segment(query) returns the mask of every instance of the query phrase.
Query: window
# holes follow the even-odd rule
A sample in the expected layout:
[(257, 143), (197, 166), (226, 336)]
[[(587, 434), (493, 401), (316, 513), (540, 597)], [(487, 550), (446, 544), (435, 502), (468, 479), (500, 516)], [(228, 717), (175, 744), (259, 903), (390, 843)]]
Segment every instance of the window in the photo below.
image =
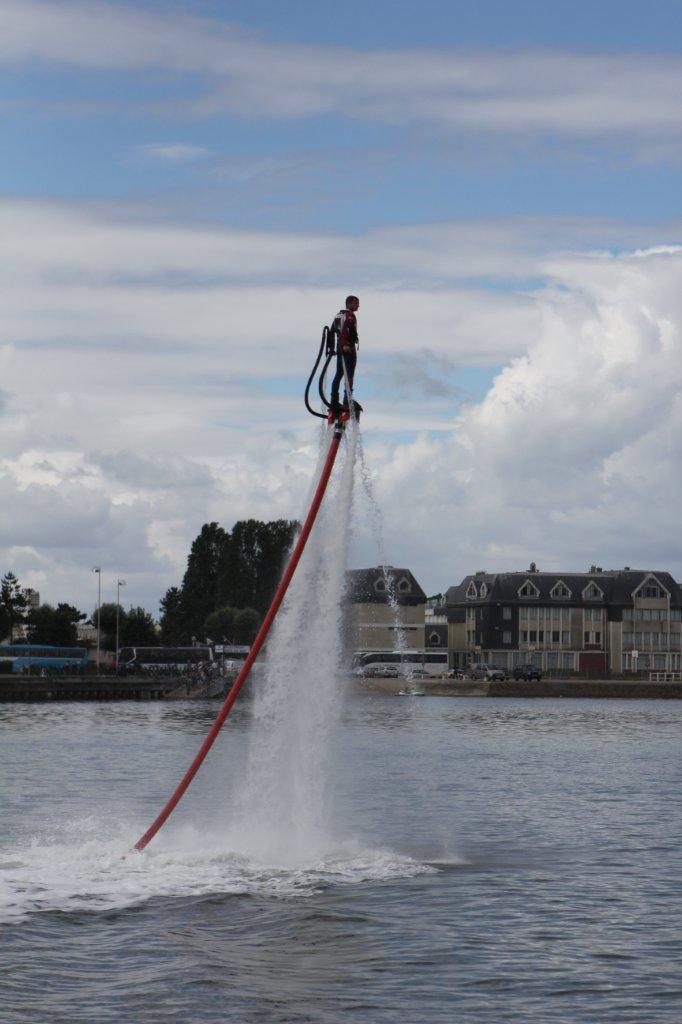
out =
[(550, 598), (558, 600), (565, 600), (571, 598), (571, 592), (563, 581), (558, 581), (550, 591)]
[(527, 613), (529, 620), (537, 621), (539, 609), (535, 606), (528, 608)]
[(523, 643), (527, 643), (528, 641), (528, 631), (526, 630), (522, 630), (521, 633), (521, 639)]
[(623, 609), (622, 616), (623, 620), (629, 620), (633, 619), (634, 615), (634, 608), (627, 607)]
[(487, 585), (483, 582), (480, 586), (480, 597), (484, 599), (487, 595)]
[(562, 631), (562, 645), (568, 645), (570, 642), (570, 636), (569, 631)]
[(467, 642), (470, 644), (475, 644), (475, 630), (467, 630)]
[(636, 595), (641, 598), (648, 598), (655, 599), (665, 597), (659, 586), (650, 584), (640, 588)]
[(470, 600), (477, 599), (478, 595), (475, 583), (472, 579), (467, 587), (466, 594), (466, 598)]
[(385, 579), (376, 579), (374, 586), (375, 591), (379, 593), (385, 593), (387, 589)]
[(584, 630), (584, 644), (586, 645), (590, 643), (590, 631), (586, 630), (585, 632)]
[(544, 631), (539, 629), (538, 634), (538, 642), (543, 643), (544, 641)]
[(533, 643), (537, 642), (537, 631), (535, 630), (530, 630), (529, 633), (529, 643)]
[(512, 644), (512, 635), (511, 631), (503, 631), (503, 644)]
[(511, 620), (512, 616), (512, 611), (511, 607), (504, 607), (503, 610), (503, 619), (507, 620)]
[(674, 621), (682, 621), (682, 609), (676, 608), (674, 609), (670, 609), (670, 619)]
[(531, 580), (526, 580), (519, 590), (518, 593), (520, 598), (533, 599), (537, 599), (539, 596), (539, 590)]
[(399, 582), (398, 587), (399, 592), (406, 593), (410, 591), (411, 587), (410, 582), (406, 578), (402, 578)]
[(601, 631), (595, 631), (594, 634), (594, 643), (599, 644), (601, 644)]
[(603, 593), (599, 587), (594, 582), (590, 582), (583, 590), (582, 595), (584, 600), (598, 600), (603, 599)]
[(556, 644), (560, 643), (560, 631), (556, 630), (557, 631), (552, 631), (552, 643)]

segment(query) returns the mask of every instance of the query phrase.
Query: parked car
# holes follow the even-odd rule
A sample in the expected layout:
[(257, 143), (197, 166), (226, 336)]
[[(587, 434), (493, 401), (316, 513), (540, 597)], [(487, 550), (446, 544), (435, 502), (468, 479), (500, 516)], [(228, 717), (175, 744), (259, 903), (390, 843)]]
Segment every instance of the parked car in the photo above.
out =
[(468, 665), (465, 671), (465, 678), (474, 679), (484, 679), (488, 681), (504, 681), (506, 677), (506, 672), (497, 666), (486, 663), (473, 663)]
[(516, 680), (535, 680), (540, 681), (542, 677), (541, 671), (534, 665), (529, 663), (516, 666), (513, 670), (513, 678)]
[(443, 678), (446, 679), (455, 679), (460, 680), (464, 679), (464, 672), (460, 669), (453, 668), (444, 673)]

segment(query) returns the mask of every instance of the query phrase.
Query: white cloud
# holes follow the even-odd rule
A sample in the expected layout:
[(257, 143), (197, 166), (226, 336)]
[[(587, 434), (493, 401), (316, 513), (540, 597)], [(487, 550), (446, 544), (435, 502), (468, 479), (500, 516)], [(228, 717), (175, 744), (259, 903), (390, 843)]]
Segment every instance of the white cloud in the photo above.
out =
[[(248, 231), (125, 217), (113, 208), (86, 210), (29, 201), (0, 204), (0, 256), (3, 266), (0, 373), (12, 396), (3, 408), (0, 441), (0, 568), (12, 566), (49, 599), (90, 600), (90, 566), (102, 563), (107, 573), (126, 572), (127, 598), (156, 610), (157, 599), (182, 573), (190, 541), (205, 521), (298, 516), (314, 462), (315, 430), (298, 397), (324, 323), (350, 290), (361, 293), (360, 400), (374, 387), (379, 396), (366, 402), (364, 431), (388, 523), (390, 557), (410, 564), (430, 590), (443, 588), (469, 569), (523, 566), (531, 558), (548, 567), (645, 561), (682, 569), (675, 516), (680, 504), (680, 251), (670, 244), (680, 225), (627, 225), (619, 222), (528, 218), (382, 229), (357, 237)], [(448, 393), (451, 369), (466, 365), (505, 365), (483, 402), (462, 403)], [(579, 254), (598, 239), (628, 252)], [(377, 557), (362, 537), (355, 551), (359, 561)], [(528, 279), (548, 280), (546, 288), (522, 290)], [(425, 431), (410, 443), (397, 443), (413, 431)]]
[[(425, 50), (368, 51), (359, 49), (263, 42), (248, 36), (229, 23), (173, 12), (173, 16), (130, 5), (90, 2), (53, 3), (42, 0), (4, 0), (0, 60), (6, 63), (48, 61), (90, 69), (128, 71), (160, 68), (203, 80), (204, 94), (197, 96), (194, 79), (185, 96), (184, 109), (201, 116), (223, 111), (286, 118), (329, 114), (401, 124), (429, 124), (459, 131), (492, 132), (504, 135), (541, 133), (602, 139), (611, 137), (647, 150), (665, 148), (680, 137), (679, 109), (682, 96), (682, 58), (671, 54), (570, 53), (555, 51), (524, 51), (513, 53)], [(176, 111), (182, 101), (175, 99), (169, 105)]]
[(137, 151), (143, 157), (175, 163), (193, 162), (207, 158), (211, 153), (208, 148), (201, 146), (184, 143), (151, 144), (140, 145)]
[(682, 539), (677, 518), (682, 499), (682, 299), (679, 284), (682, 267), (682, 249), (619, 256), (585, 255), (550, 261), (555, 285), (537, 297), (543, 325), (525, 353), (505, 367), (482, 402), (464, 409), (447, 439), (433, 440), (424, 435), (412, 443), (374, 453), (378, 490), (389, 517), (389, 542), (395, 560), (417, 562), (430, 589), (443, 588), (473, 569), (505, 570), (524, 568), (532, 558), (543, 568), (585, 569), (589, 564), (657, 566), (682, 574)]

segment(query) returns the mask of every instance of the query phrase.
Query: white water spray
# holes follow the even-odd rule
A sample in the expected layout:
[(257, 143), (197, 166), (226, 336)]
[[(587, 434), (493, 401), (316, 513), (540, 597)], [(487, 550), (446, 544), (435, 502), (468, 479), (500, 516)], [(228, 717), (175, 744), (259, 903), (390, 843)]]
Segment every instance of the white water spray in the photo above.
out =
[[(352, 521), (353, 486), (358, 438), (358, 424), (349, 422), (345, 436), (345, 460), (334, 491), (327, 496), (269, 640), (264, 670), (255, 686), (248, 764), (239, 810), (238, 844), (248, 853), (295, 860), (325, 846), (330, 818), (330, 737), (340, 704), (339, 671), (342, 657), (341, 624), (348, 542), (348, 523)], [(326, 430), (321, 439), (322, 451), (329, 444)]]
[(383, 518), (379, 504), (374, 494), (371, 472), (366, 461), (362, 439), (359, 437), (357, 448), (360, 477), (367, 501), (370, 523), (379, 554), (379, 559), (388, 602), (392, 612), (395, 641), (394, 648), (399, 653), (404, 653), (408, 647), (406, 634), (401, 622), (400, 607), (397, 599), (395, 574), (389, 573), (384, 536)]

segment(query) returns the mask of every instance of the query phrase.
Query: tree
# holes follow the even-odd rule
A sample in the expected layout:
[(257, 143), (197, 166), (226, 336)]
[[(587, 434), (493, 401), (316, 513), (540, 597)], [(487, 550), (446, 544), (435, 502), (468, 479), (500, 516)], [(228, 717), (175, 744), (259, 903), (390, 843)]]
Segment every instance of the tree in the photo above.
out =
[(208, 615), (204, 625), (205, 637), (212, 639), (215, 642), (225, 642), (230, 643), (234, 642), (235, 624), (236, 617), (239, 613), (237, 610), (229, 606), (224, 606), (217, 609)]
[(217, 596), (220, 602), (244, 609), (251, 607), (264, 615), (275, 591), (284, 561), (298, 527), (296, 521), (278, 520), (266, 523), (256, 520), (237, 521), (232, 531), (229, 546), (226, 550), (221, 564)]
[(159, 644), (159, 637), (154, 619), (147, 610), (139, 606), (129, 608), (121, 622), (120, 629), (120, 646), (155, 646)]
[(160, 604), (161, 617), (160, 622), (162, 644), (167, 645), (184, 645), (189, 643), (191, 639), (191, 633), (187, 627), (183, 605), (182, 592), (179, 587), (170, 587)]
[(251, 644), (259, 628), (261, 617), (256, 609), (247, 607), (240, 610), (236, 613), (234, 627), (234, 638), (236, 643), (241, 644)]
[(224, 550), (229, 544), (229, 535), (215, 522), (204, 524), (200, 533), (193, 543), (188, 559), (187, 569), (183, 578), (181, 606), (186, 628), (190, 636), (199, 636), (203, 630), (206, 618), (217, 606), (217, 585), (219, 564), (224, 563)]
[(4, 624), (4, 636), (9, 636), (10, 641), (13, 637), (14, 628), (25, 621), (25, 614), (26, 600), (17, 577), (9, 570), (0, 582), (0, 606), (3, 611), (2, 620)]
[(30, 643), (68, 645), (73, 645), (77, 643), (77, 624), (85, 619), (86, 615), (73, 606), (66, 603), (59, 603), (56, 608), (46, 603), (29, 611), (27, 618), (27, 636)]
[[(106, 602), (100, 605), (100, 615), (99, 620), (100, 624), (101, 644), (102, 649), (107, 650), (114, 650), (116, 645), (116, 626), (117, 604), (114, 602)], [(119, 646), (126, 614), (123, 608), (119, 606)], [(93, 626), (97, 627), (97, 609), (95, 609), (90, 619)]]
[(9, 627), (10, 621), (8, 613), (4, 606), (0, 602), (0, 641), (5, 639), (9, 633)]

